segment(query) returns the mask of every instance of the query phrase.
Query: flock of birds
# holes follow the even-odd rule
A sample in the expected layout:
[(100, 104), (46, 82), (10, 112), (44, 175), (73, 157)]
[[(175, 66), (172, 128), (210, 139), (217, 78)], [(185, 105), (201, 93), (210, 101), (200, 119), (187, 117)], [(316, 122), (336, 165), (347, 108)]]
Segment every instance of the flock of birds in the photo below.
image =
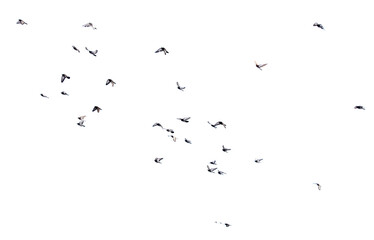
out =
[[(153, 127), (159, 127), (169, 133), (168, 137), (170, 137), (175, 143), (177, 140), (174, 130), (169, 128), (165, 128), (159, 123), (157, 122), (153, 124)], [(216, 169), (219, 175), (224, 175), (226, 173), (213, 166), (217, 166), (216, 160), (210, 162), (207, 166), (207, 171), (210, 173), (215, 173)], [(76, 124), (81, 127), (85, 127), (84, 123), (85, 121), (86, 115), (78, 116), (79, 122)], [(211, 127), (216, 128), (220, 125), (226, 129), (226, 124), (221, 121), (217, 121), (215, 124), (208, 122)], [(169, 52), (164, 47), (161, 47), (154, 52), (158, 53), (163, 52), (166, 56)], [(98, 50), (91, 50), (86, 47), (85, 48), (88, 52), (88, 53), (96, 57), (98, 53)], [(191, 117), (177, 118), (180, 122), (189, 123)], [(91, 23), (87, 23), (82, 26), (86, 28), (90, 27), (94, 30), (98, 29)], [(66, 79), (70, 79), (70, 75), (62, 74), (61, 79), (62, 84)], [(255, 66), (260, 70), (268, 64), (259, 64), (255, 61)], [(322, 24), (316, 22), (312, 26), (325, 30)], [(111, 79), (106, 80), (106, 85), (111, 84), (113, 88), (116, 83)], [(228, 153), (231, 149), (226, 147), (222, 144), (222, 152)], [(97, 106), (93, 106), (92, 112), (97, 111), (98, 114), (102, 109)], [(182, 87), (177, 81), (177, 90), (184, 91), (186, 87)], [(17, 22), (17, 24), (24, 25), (28, 25), (24, 20), (20, 19)], [(161, 165), (162, 158), (157, 157), (153, 161)], [(356, 109), (365, 110), (364, 106), (358, 105), (353, 108)], [(229, 224), (216, 221), (215, 223), (219, 224), (223, 224), (227, 227), (232, 226)], [(321, 185), (318, 183), (312, 183), (317, 186), (318, 190), (321, 190)], [(72, 45), (72, 49), (80, 53), (80, 50), (76, 47)], [(189, 144), (192, 144), (191, 140), (185, 138), (184, 141)], [(69, 97), (69, 94), (62, 90), (61, 94)], [(259, 163), (264, 159), (255, 159), (254, 162)], [(41, 96), (45, 98), (50, 98), (42, 93)]]

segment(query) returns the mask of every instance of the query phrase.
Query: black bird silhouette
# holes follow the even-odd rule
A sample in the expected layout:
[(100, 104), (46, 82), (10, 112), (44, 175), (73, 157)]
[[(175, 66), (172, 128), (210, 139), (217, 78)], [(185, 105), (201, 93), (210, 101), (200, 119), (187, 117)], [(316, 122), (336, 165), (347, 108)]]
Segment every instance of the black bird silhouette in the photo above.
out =
[(362, 106), (355, 106), (354, 109), (359, 109), (364, 110), (366, 109)]
[(161, 165), (161, 160), (163, 160), (163, 158), (155, 158), (155, 160), (153, 160), (157, 163), (160, 163)]
[(182, 121), (183, 122), (188, 123), (190, 118), (191, 117), (188, 117), (184, 118), (177, 118), (177, 119)]
[(222, 146), (222, 151), (227, 152), (230, 150), (232, 149), (225, 148), (223, 144)]
[(40, 94), (41, 96), (45, 98), (49, 98), (50, 97), (43, 95), (45, 94)]
[(27, 25), (28, 25), (26, 22), (21, 19), (19, 19), (16, 24)]
[(221, 121), (215, 122), (217, 123), (213, 124), (208, 121), (208, 122), (212, 127), (217, 128), (217, 126), (221, 125), (225, 128), (226, 128), (226, 124), (225, 124)]
[(79, 126), (84, 127), (85, 127), (84, 122), (86, 121), (82, 120), (76, 124)]
[(97, 111), (99, 114), (100, 110), (102, 110), (100, 107), (96, 106), (95, 105), (92, 111), (92, 112)]
[(267, 63), (265, 64), (257, 64), (257, 63), (255, 60), (256, 67), (260, 69), (261, 70), (263, 69), (261, 68), (267, 65)]
[(65, 74), (62, 74), (61, 79), (61, 83), (63, 83), (66, 78), (69, 79), (71, 78)]
[(172, 133), (173, 135), (174, 131), (175, 130), (170, 129), (166, 129), (166, 131)]
[(220, 175), (227, 174), (225, 172), (218, 170), (218, 174)]
[(208, 172), (214, 173), (214, 171), (218, 168), (210, 168), (208, 164), (207, 166), (208, 170), (207, 168)]
[(211, 123), (208, 121), (208, 122), (213, 128), (217, 128), (217, 126), (216, 125)]
[(153, 127), (158, 126), (162, 128), (163, 130), (163, 126), (159, 123), (155, 123), (154, 125), (153, 123)]
[(87, 116), (85, 115), (78, 117), (79, 120), (85, 120), (83, 119)]
[(322, 24), (320, 24), (316, 22), (312, 25), (315, 26), (324, 30), (324, 26), (323, 28)]
[(226, 223), (219, 222), (215, 221), (215, 223), (219, 224), (223, 224), (227, 227), (232, 226), (230, 224)]
[(169, 53), (164, 47), (159, 48), (158, 51), (157, 49), (155, 53), (164, 52), (165, 56), (168, 52)]
[(63, 91), (60, 93), (63, 95), (69, 96), (70, 95)]
[(177, 138), (174, 136), (174, 135), (167, 135), (172, 138), (175, 143)]
[(75, 50), (80, 53), (80, 50), (78, 49), (74, 46), (72, 46), (74, 50)]
[(215, 165), (216, 165), (216, 160), (212, 161), (211, 160), (210, 164)]
[(185, 87), (181, 87), (178, 82), (176, 82), (177, 86), (178, 89), (182, 91), (184, 91)]
[(109, 79), (106, 81), (106, 85), (111, 84), (112, 84), (112, 86), (113, 88), (115, 84), (116, 84), (113, 80)]
[(86, 47), (84, 48), (91, 54), (96, 57), (96, 55), (98, 52), (98, 50), (92, 51), (90, 50)]
[(191, 141), (185, 138), (185, 142), (191, 144)]
[(317, 185), (319, 191), (320, 189), (321, 191), (321, 185), (318, 183), (313, 183)]
[(259, 163), (264, 159), (257, 159), (255, 160), (254, 161), (254, 162)]
[(88, 24), (84, 24), (83, 27), (91, 27), (95, 30), (98, 28), (94, 27), (92, 23), (86, 23)]

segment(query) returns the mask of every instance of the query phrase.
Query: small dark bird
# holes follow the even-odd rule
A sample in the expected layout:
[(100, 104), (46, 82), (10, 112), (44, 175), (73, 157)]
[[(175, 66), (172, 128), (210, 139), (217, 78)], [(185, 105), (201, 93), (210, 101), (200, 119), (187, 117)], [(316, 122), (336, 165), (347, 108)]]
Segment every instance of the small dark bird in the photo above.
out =
[(261, 68), (267, 65), (267, 63), (265, 64), (257, 64), (255, 60), (256, 67), (260, 69), (261, 70), (263, 69)]
[(85, 115), (78, 117), (79, 120), (85, 120), (83, 119), (87, 116)]
[(207, 168), (208, 172), (214, 173), (214, 171), (218, 168), (210, 168), (207, 164), (207, 166), (208, 170)]
[(217, 126), (221, 125), (225, 128), (226, 128), (226, 124), (225, 124), (221, 121), (219, 121), (213, 125)]
[(321, 191), (321, 185), (318, 183), (313, 183), (317, 185), (319, 191), (320, 189)]
[(218, 170), (218, 174), (220, 175), (227, 174), (225, 172)]
[(163, 130), (163, 126), (159, 123), (155, 123), (154, 125), (153, 123), (153, 127), (158, 126), (162, 128)]
[(115, 84), (116, 84), (113, 80), (109, 79), (106, 81), (106, 85), (111, 84), (112, 84), (112, 86), (113, 88)]
[(185, 142), (191, 144), (191, 141), (185, 138)]
[(65, 74), (62, 74), (61, 79), (61, 83), (63, 83), (66, 78), (69, 79), (71, 78)]
[(167, 135), (172, 138), (175, 143), (177, 138), (176, 137), (172, 135)]
[(161, 160), (163, 160), (163, 158), (155, 158), (155, 160), (153, 160), (157, 163), (160, 163), (161, 165)]
[(45, 94), (40, 94), (41, 96), (45, 98), (49, 98), (50, 97), (43, 95)]
[(185, 87), (181, 87), (178, 82), (176, 82), (177, 86), (178, 89), (182, 91), (184, 91)]
[(254, 161), (254, 162), (259, 163), (264, 159), (257, 159), (255, 160)]
[(222, 146), (222, 151), (227, 152), (230, 150), (232, 149), (225, 148), (223, 144)]
[(182, 121), (183, 122), (188, 123), (190, 118), (191, 117), (188, 117), (184, 118), (177, 118), (177, 119)]
[(214, 124), (211, 124), (208, 120), (208, 122), (213, 128), (217, 128), (218, 127)]
[(62, 91), (61, 94), (64, 95), (69, 96), (66, 92)]
[(91, 54), (96, 57), (96, 55), (98, 52), (98, 50), (92, 51), (90, 50), (86, 47), (84, 48)]
[(212, 161), (211, 160), (210, 164), (215, 165), (216, 165), (216, 160)]
[(164, 52), (165, 56), (167, 53), (170, 53), (163, 47), (159, 48), (155, 53)]
[(95, 105), (92, 111), (92, 112), (97, 111), (99, 114), (100, 110), (102, 110), (100, 107), (96, 106)]
[(364, 110), (366, 109), (362, 106), (355, 106), (354, 109), (359, 109)]
[(72, 46), (74, 50), (75, 50), (80, 53), (80, 50), (78, 49), (74, 46)]
[(315, 26), (324, 30), (324, 26), (323, 28), (322, 24), (320, 24), (316, 22), (312, 25)]
[(86, 121), (82, 120), (76, 124), (79, 126), (84, 127), (85, 127), (84, 122)]
[(98, 28), (94, 27), (92, 23), (86, 23), (88, 24), (84, 24), (83, 27), (91, 27), (95, 30)]
[(172, 133), (173, 135), (174, 131), (171, 129), (166, 129), (166, 131)]
[(219, 222), (215, 221), (215, 223), (219, 224), (223, 224), (227, 227), (232, 226), (230, 224), (226, 223)]
[(21, 19), (19, 19), (16, 24), (27, 25), (28, 25), (26, 22)]

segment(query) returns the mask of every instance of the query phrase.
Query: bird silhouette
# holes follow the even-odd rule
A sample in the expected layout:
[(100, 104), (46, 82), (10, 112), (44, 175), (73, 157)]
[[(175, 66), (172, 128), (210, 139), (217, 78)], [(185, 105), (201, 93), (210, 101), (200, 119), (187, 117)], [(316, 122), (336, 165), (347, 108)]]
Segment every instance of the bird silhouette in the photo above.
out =
[(362, 106), (355, 106), (354, 109), (359, 109), (364, 110), (366, 109)]
[(112, 84), (112, 86), (113, 88), (115, 84), (116, 84), (113, 80), (109, 79), (106, 81), (106, 85)]
[(259, 163), (264, 159), (255, 159), (254, 162)]
[(70, 95), (63, 91), (60, 93), (63, 95), (69, 96)]
[(90, 50), (86, 47), (84, 48), (91, 54), (96, 57), (96, 55), (98, 52), (98, 50), (92, 51)]
[(87, 116), (85, 115), (78, 117), (79, 120), (85, 120), (83, 119)]
[(161, 165), (161, 160), (163, 160), (163, 158), (155, 158), (155, 160), (153, 160), (157, 163), (160, 163)]
[(324, 26), (323, 28), (322, 24), (320, 24), (316, 22), (312, 25), (315, 26), (319, 28), (324, 30)]
[(67, 77), (68, 80), (69, 78), (70, 80), (70, 76), (65, 75), (67, 74), (62, 74), (61, 79), (61, 83), (63, 83)]
[(177, 138), (174, 136), (174, 135), (167, 135), (172, 138), (175, 143)]
[(190, 118), (191, 117), (188, 117), (184, 118), (177, 118), (177, 119), (182, 121), (183, 122), (188, 123)]
[(93, 26), (93, 24), (89, 22), (89, 23), (83, 25), (83, 27), (92, 27), (95, 31), (97, 28)]
[(260, 69), (262, 72), (262, 67), (266, 66), (267, 64), (268, 63), (264, 64), (257, 64), (257, 63), (255, 60), (256, 67)]
[(92, 112), (97, 111), (99, 114), (100, 110), (102, 110), (100, 107), (96, 106), (95, 105), (92, 111)]
[(222, 146), (222, 151), (226, 152), (226, 153), (232, 149), (225, 148), (223, 144)]
[(166, 131), (172, 133), (173, 135), (174, 131), (173, 129), (172, 129), (166, 129)]
[(185, 142), (191, 144), (191, 141), (185, 138)]
[(159, 123), (155, 123), (154, 125), (153, 123), (153, 127), (158, 126), (162, 128), (163, 130), (163, 126)]
[(320, 189), (321, 191), (321, 185), (318, 183), (313, 183), (317, 185), (319, 191)]
[(79, 126), (84, 127), (85, 127), (84, 122), (86, 121), (82, 120), (76, 124)]
[(159, 48), (158, 51), (157, 49), (155, 53), (164, 52), (165, 56), (168, 52), (169, 53), (164, 47)]
[(217, 128), (217, 126), (216, 125), (211, 123), (208, 121), (208, 122), (213, 128)]
[(27, 25), (28, 25), (26, 22), (21, 19), (19, 19), (16, 23), (16, 24)]
[(215, 223), (219, 224), (223, 224), (227, 227), (232, 226), (230, 224), (226, 223), (219, 222), (215, 221)]
[(178, 89), (182, 91), (184, 91), (185, 87), (181, 87), (178, 82), (176, 82), (177, 86)]
[(80, 53), (80, 50), (74, 46), (72, 46), (74, 50)]
[(45, 98), (49, 98), (50, 97), (43, 95), (45, 94), (40, 94), (41, 96)]
[(225, 172), (218, 170), (218, 174), (220, 175), (227, 174)]
[(207, 166), (207, 171), (213, 173), (214, 173), (214, 171), (218, 168), (210, 168), (208, 164)]
[(211, 160), (210, 164), (215, 165), (216, 165), (216, 160), (212, 161)]

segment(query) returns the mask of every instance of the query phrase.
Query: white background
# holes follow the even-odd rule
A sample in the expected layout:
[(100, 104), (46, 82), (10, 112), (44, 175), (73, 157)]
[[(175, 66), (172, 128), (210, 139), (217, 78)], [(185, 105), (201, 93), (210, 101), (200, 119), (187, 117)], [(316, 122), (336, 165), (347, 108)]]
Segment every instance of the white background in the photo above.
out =
[[(374, 37), (372, 24), (374, 20), (370, 1), (194, 1), (20, 1), (2, 1), (0, 20), (1, 31), (0, 130), (0, 239), (10, 240), (36, 239), (40, 240), (155, 239), (373, 239), (373, 157), (372, 145), (374, 133), (372, 74)], [(207, 172), (206, 164), (215, 159), (226, 176)], [(156, 122), (174, 130), (177, 141), (173, 142), (166, 131), (152, 125)], [(223, 121), (228, 127), (211, 128), (207, 122)], [(87, 115), (84, 129), (76, 125), (80, 115)], [(269, 64), (261, 71), (255, 67), (254, 61)], [(163, 45), (170, 53), (166, 55), (154, 52)], [(116, 81), (115, 87), (104, 85), (108, 77)], [(60, 79), (62, 72), (72, 77), (61, 84)], [(81, 26), (91, 21), (98, 30)], [(97, 57), (90, 55), (85, 49), (98, 50)], [(29, 25), (16, 25), (18, 18), (24, 19)], [(314, 21), (323, 24), (325, 31), (313, 26)], [(99, 114), (90, 110), (96, 105), (103, 109)], [(182, 117), (191, 117), (189, 124), (178, 121)], [(184, 92), (177, 90), (176, 81), (186, 88)], [(367, 110), (354, 110), (354, 105), (363, 105)], [(222, 152), (222, 144), (233, 150), (227, 153)], [(155, 157), (163, 157), (162, 164), (154, 163)], [(214, 221), (226, 222), (232, 225), (228, 228)], [(184, 142), (184, 137), (192, 140), (191, 146)], [(80, 49), (81, 53), (73, 51), (72, 44)], [(257, 158), (265, 159), (259, 164), (253, 162)], [(319, 192), (315, 182), (321, 183), (322, 188)], [(70, 96), (60, 95), (65, 90)], [(41, 92), (50, 99), (40, 97)]]

